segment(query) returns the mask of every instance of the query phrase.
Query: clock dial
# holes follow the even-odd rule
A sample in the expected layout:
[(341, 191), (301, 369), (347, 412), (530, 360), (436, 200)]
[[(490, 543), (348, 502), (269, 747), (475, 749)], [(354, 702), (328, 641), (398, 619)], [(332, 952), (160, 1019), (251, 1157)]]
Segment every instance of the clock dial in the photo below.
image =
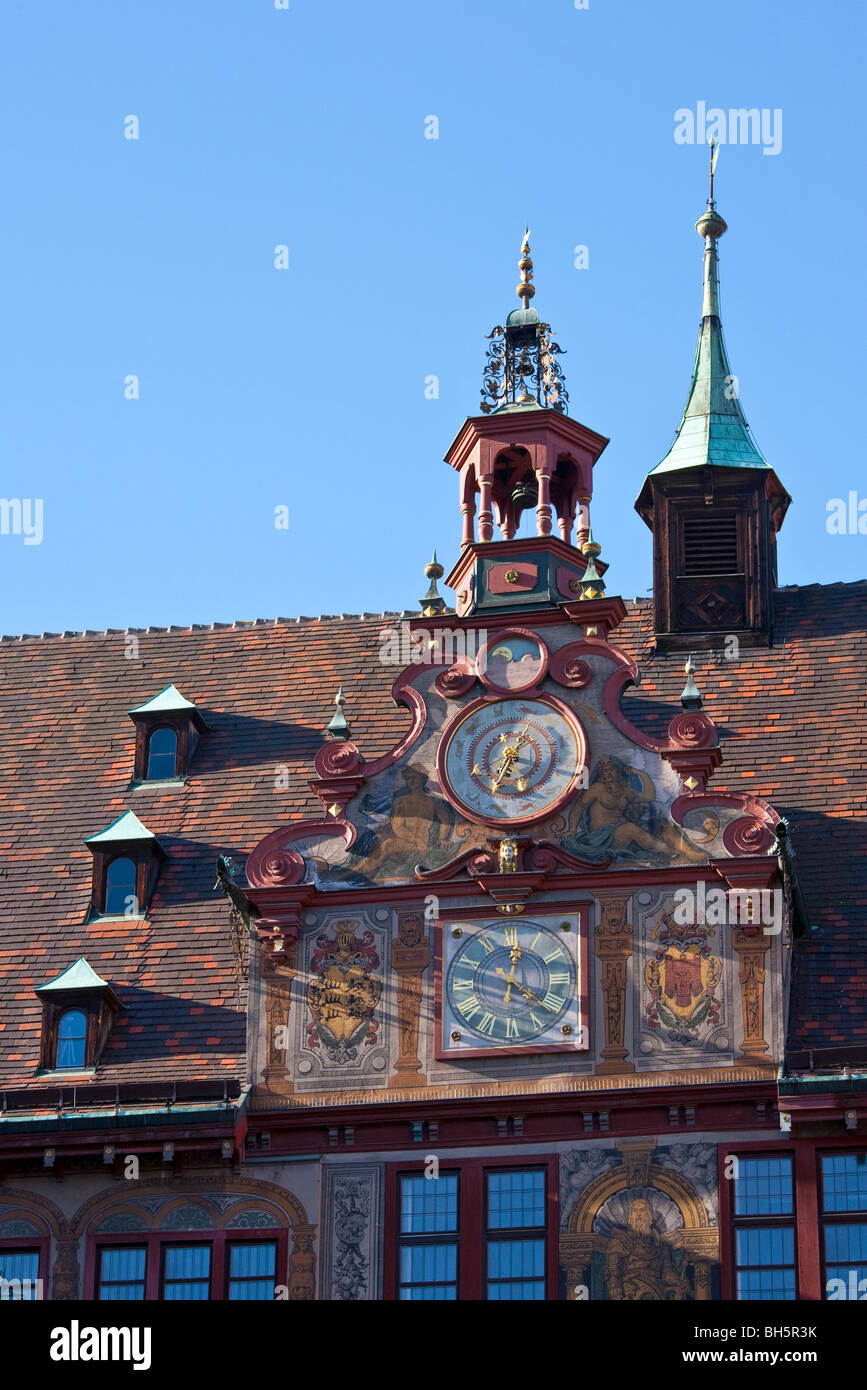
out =
[(545, 818), (572, 793), (584, 762), (585, 743), (580, 725), (566, 706), (545, 695), (534, 699), (518, 697), (477, 701), (461, 713), (445, 733), (439, 750), (439, 767), (444, 793), (470, 819), (496, 824), (529, 822)]
[(578, 1026), (578, 984), (575, 953), (577, 933), (573, 930), (568, 934), (537, 921), (508, 922), (499, 920), (482, 925), (445, 929), (442, 1018), (444, 1051), (453, 1052), (532, 1047), (546, 1048), (582, 1045)]

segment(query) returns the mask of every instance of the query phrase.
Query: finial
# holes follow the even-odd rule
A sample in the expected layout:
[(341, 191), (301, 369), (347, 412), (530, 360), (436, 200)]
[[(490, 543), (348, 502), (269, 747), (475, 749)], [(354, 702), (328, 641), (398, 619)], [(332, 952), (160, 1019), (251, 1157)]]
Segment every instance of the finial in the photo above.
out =
[(434, 580), (441, 578), (444, 573), (444, 569), (437, 559), (436, 549), (434, 549), (432, 555), (432, 560), (424, 568), (425, 577)]
[(529, 306), (529, 301), (535, 296), (535, 288), (532, 283), (533, 263), (530, 253), (529, 237), (530, 233), (529, 228), (525, 228), (521, 249), (521, 256), (518, 264), (521, 275), (521, 282), (516, 288), (516, 294), (522, 301), (522, 307), (526, 310)]
[(444, 568), (437, 560), (436, 552), (434, 548), (432, 559), (424, 568), (425, 577), (429, 578), (431, 582), (428, 591), (419, 601), (424, 617), (434, 617), (444, 612), (446, 608), (446, 602), (438, 593), (437, 580), (443, 576)]
[(342, 711), (345, 704), (345, 697), (341, 685), (333, 703), (337, 706), (337, 711), (327, 726), (326, 732), (334, 740), (340, 741), (347, 740), (350, 735), (350, 727)]
[(681, 694), (681, 702), (684, 710), (697, 710), (702, 708), (702, 696), (694, 680), (695, 666), (692, 654), (690, 654), (685, 665), (685, 671), (687, 678), (685, 686)]
[(595, 561), (601, 552), (601, 546), (593, 539), (591, 530), (587, 539), (581, 547), (582, 552), (588, 561), (579, 583), (582, 600), (591, 600), (602, 596), (605, 591), (605, 583), (596, 568)]
[(529, 240), (530, 232), (528, 227), (523, 236), (519, 264), (521, 282), (515, 289), (522, 306), (511, 311), (503, 325), (495, 326), (490, 333), (480, 407), (482, 414), (543, 408), (568, 414), (568, 395), (558, 356), (564, 351), (552, 337), (550, 324), (541, 321), (530, 303), (536, 291), (532, 282), (533, 268)]
[(705, 239), (710, 237), (715, 240), (724, 234), (727, 229), (727, 225), (722, 217), (716, 211), (714, 196), (714, 177), (719, 153), (719, 149), (715, 142), (711, 140), (710, 145), (709, 176), (709, 196), (707, 200), (707, 208), (695, 224), (697, 233)]
[(702, 318), (719, 317), (719, 287), (717, 257), (717, 239), (727, 231), (727, 224), (716, 210), (714, 198), (714, 177), (718, 155), (718, 147), (711, 140), (710, 152), (709, 197), (707, 201), (707, 208), (695, 224), (696, 230), (705, 242)]

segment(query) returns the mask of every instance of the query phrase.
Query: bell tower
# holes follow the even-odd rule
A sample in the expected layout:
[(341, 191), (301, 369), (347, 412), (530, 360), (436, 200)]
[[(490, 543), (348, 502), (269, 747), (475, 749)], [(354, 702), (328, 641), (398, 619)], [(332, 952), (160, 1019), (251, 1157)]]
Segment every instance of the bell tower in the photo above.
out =
[[(582, 577), (590, 557), (584, 545), (599, 553), (589, 534), (593, 467), (609, 440), (567, 417), (568, 396), (558, 358), (563, 351), (530, 303), (535, 293), (528, 230), (522, 242), (517, 293), (522, 305), (490, 333), (479, 416), (468, 417), (444, 458), (459, 474), (460, 505), (463, 521), (460, 558), (446, 581), (456, 592), (457, 615), (549, 609), (582, 596)], [(535, 535), (519, 537), (518, 532), (524, 512), (535, 513)]]
[(653, 533), (654, 579), (654, 622), (657, 647), (662, 650), (702, 649), (719, 642), (720, 634), (732, 634), (751, 645), (773, 642), (773, 593), (777, 583), (776, 537), (791, 499), (753, 440), (741, 406), (738, 381), (731, 371), (724, 344), (719, 305), (718, 241), (728, 227), (716, 209), (713, 188), (716, 154), (712, 145), (709, 196), (706, 209), (695, 225), (704, 242), (704, 276), (702, 315), (692, 380), (686, 404), (672, 447), (646, 479), (635, 506)]

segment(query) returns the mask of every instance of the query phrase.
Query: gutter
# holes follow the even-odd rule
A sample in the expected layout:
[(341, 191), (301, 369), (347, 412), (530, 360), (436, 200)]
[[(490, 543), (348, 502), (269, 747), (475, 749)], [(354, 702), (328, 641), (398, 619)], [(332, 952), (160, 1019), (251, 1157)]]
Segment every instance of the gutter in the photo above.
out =
[(790, 887), (794, 912), (794, 935), (799, 938), (814, 929), (810, 922), (797, 870), (795, 853), (792, 847), (789, 832), (788, 822), (784, 818), (777, 824), (775, 832), (777, 841), (777, 857), (783, 882)]
[(91, 1108), (75, 1105), (51, 1114), (37, 1109), (0, 1112), (0, 1143), (33, 1134), (58, 1134), (117, 1129), (128, 1130), (145, 1128), (212, 1127), (225, 1134), (235, 1134), (246, 1129), (248, 1104), (252, 1087), (248, 1083), (242, 1089), (238, 1097), (215, 1105), (212, 1101), (123, 1107), (119, 1105), (110, 1108), (102, 1104)]

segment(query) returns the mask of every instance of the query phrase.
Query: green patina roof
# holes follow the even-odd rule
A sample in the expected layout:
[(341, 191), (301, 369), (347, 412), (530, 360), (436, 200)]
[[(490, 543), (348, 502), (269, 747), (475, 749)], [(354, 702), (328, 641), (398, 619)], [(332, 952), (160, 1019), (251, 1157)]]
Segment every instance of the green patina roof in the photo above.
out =
[(95, 844), (113, 842), (127, 842), (139, 840), (156, 840), (154, 834), (145, 827), (133, 811), (127, 811), (105, 829), (85, 840), (85, 844)]
[(107, 982), (97, 975), (83, 955), (57, 977), (41, 986), (35, 987), (35, 992), (40, 993), (55, 990), (89, 989), (110, 987)]
[(679, 470), (716, 466), (771, 470), (752, 439), (740, 403), (737, 379), (732, 374), (725, 347), (719, 309), (717, 242), (726, 229), (726, 224), (716, 211), (714, 203), (709, 199), (708, 209), (695, 225), (705, 244), (702, 318), (691, 383), (685, 408), (672, 447), (650, 475)]
[(736, 393), (736, 386), (727, 357), (719, 315), (712, 315), (702, 319), (692, 379), (686, 406), (673, 443), (668, 453), (651, 472), (657, 473), (710, 465), (771, 470), (752, 439)]
[(174, 685), (170, 684), (150, 700), (128, 711), (129, 714), (142, 713), (156, 713), (196, 708), (195, 704), (184, 698)]

